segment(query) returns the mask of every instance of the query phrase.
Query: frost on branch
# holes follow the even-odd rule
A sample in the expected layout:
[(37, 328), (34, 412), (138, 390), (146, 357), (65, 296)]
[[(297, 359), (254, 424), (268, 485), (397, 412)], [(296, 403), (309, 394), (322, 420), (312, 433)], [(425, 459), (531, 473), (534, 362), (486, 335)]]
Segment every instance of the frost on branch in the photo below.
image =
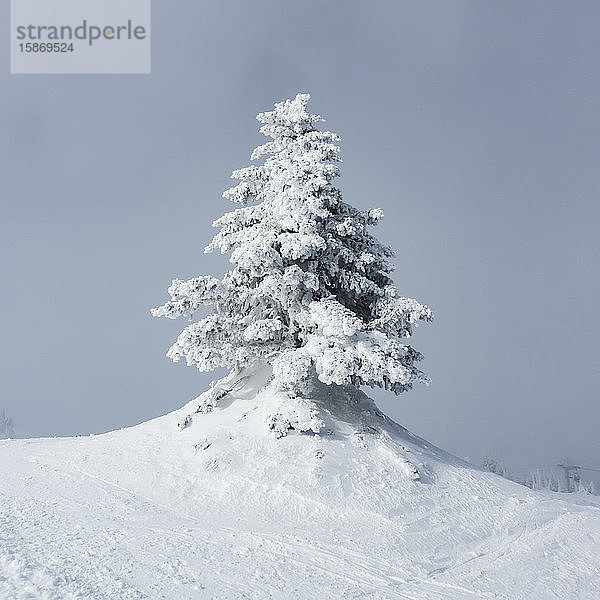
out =
[(203, 304), (212, 304), (216, 302), (222, 287), (220, 281), (209, 276), (195, 278), (187, 281), (183, 281), (178, 279), (174, 280), (168, 290), (172, 300), (160, 307), (156, 308), (151, 311), (154, 316), (163, 316), (173, 319), (180, 316), (186, 316), (191, 318), (197, 309)]
[[(232, 267), (220, 280), (206, 275), (186, 281), (174, 280), (169, 290), (170, 300), (152, 314), (172, 318), (183, 316), (192, 320), (170, 349), (167, 356), (207, 372), (220, 366), (239, 371), (256, 364), (269, 364), (273, 367), (274, 384), (290, 398), (290, 413), (283, 408), (268, 425), (281, 435), (290, 428), (315, 431), (320, 423), (307, 401), (316, 382), (341, 386), (378, 386), (399, 393), (429, 379), (417, 366), (422, 356), (407, 343), (418, 323), (432, 320), (430, 308), (398, 294), (390, 276), (392, 252), (369, 232), (384, 217), (381, 208), (361, 211), (343, 202), (341, 192), (334, 184), (341, 160), (337, 134), (316, 128), (323, 119), (306, 111), (309, 94), (298, 94), (295, 99), (276, 104), (274, 110), (259, 114), (260, 130), (269, 140), (254, 150), (250, 160), (263, 162), (234, 171), (232, 177), (239, 182), (222, 195), (241, 206), (214, 222), (218, 231), (205, 251), (227, 253)], [(212, 313), (194, 322), (195, 312), (203, 305), (213, 305)]]

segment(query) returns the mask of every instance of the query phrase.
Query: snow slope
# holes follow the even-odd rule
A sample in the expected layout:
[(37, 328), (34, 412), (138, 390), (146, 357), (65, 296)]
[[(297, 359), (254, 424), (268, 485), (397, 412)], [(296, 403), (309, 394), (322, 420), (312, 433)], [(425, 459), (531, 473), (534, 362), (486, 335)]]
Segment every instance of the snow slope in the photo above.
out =
[(0, 599), (260, 599), (264, 598), (433, 599), (591, 599), (600, 597), (600, 508), (593, 497), (537, 493), (491, 474), (484, 473), (421, 440), (380, 414), (365, 394), (357, 393), (350, 399), (322, 389), (319, 411), (327, 426), (321, 435), (294, 433), (279, 439), (264, 425), (269, 415), (278, 410), (283, 400), (267, 388), (257, 394), (265, 379), (263, 374), (244, 381), (209, 414), (196, 414), (181, 432), (178, 426), (199, 402), (137, 427), (84, 438), (0, 441)]

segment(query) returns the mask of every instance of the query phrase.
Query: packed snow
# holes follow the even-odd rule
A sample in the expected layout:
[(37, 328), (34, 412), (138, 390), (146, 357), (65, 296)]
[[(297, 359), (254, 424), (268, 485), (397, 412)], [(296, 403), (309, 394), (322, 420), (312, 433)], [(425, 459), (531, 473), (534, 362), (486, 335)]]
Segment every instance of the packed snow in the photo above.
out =
[[(0, 440), (0, 598), (8, 600), (277, 599), (347, 598), (359, 599), (594, 599), (600, 597), (600, 508), (596, 497), (537, 492), (478, 469), (434, 447), (385, 417), (361, 391), (321, 384), (312, 400), (322, 426), (319, 433), (299, 433), (290, 421), (290, 400), (268, 384), (269, 370), (231, 375), (182, 409), (139, 426), (96, 436), (61, 439)], [(265, 425), (274, 414), (289, 424), (279, 433)]]

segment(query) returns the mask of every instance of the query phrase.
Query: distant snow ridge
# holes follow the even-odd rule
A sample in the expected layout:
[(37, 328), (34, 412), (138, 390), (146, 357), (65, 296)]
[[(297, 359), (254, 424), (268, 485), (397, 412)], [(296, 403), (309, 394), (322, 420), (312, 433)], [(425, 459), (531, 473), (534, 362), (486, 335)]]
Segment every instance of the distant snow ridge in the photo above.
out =
[[(223, 216), (214, 223), (220, 230), (206, 250), (231, 254), (232, 269), (220, 280), (206, 275), (185, 281), (175, 279), (169, 289), (170, 301), (151, 312), (156, 316), (193, 318), (198, 309), (206, 304), (215, 306), (211, 314), (187, 326), (167, 354), (175, 361), (183, 360), (205, 372), (223, 366), (237, 373), (265, 362), (271, 365), (275, 387), (294, 401), (293, 409), (284, 407), (269, 417), (269, 426), (280, 436), (290, 429), (318, 432), (322, 425), (310, 399), (317, 383), (358, 388), (364, 385), (384, 387), (398, 394), (429, 378), (416, 366), (423, 356), (406, 343), (418, 323), (432, 320), (431, 310), (415, 300), (399, 296), (390, 277), (392, 252), (367, 230), (384, 216), (380, 209), (361, 211), (343, 202), (341, 191), (332, 184), (339, 175), (340, 152), (337, 134), (315, 128), (322, 118), (306, 111), (309, 94), (298, 94), (294, 99), (276, 104), (273, 111), (259, 114), (260, 131), (271, 140), (255, 149), (250, 159), (264, 161), (233, 172), (233, 177), (241, 182), (224, 193), (225, 198), (244, 206)], [(219, 387), (202, 400), (201, 411), (211, 410), (223, 390)]]

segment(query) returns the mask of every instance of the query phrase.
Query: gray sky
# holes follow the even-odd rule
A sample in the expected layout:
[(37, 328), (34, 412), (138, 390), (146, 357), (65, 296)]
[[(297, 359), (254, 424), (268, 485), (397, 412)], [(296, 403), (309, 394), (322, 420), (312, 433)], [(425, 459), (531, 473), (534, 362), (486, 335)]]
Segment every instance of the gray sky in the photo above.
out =
[[(209, 223), (233, 207), (220, 198), (232, 170), (248, 165), (250, 151), (262, 141), (254, 115), (301, 90), (312, 93), (311, 109), (327, 117), (327, 127), (341, 134), (344, 163), (340, 183), (347, 201), (359, 207), (383, 207), (387, 216), (377, 233), (397, 250), (395, 279), (400, 291), (434, 307), (436, 323), (419, 329), (412, 342), (424, 354), (433, 385), (399, 396), (374, 393), (383, 408), (400, 423), (448, 450), (477, 461), (486, 453), (521, 466), (551, 464), (564, 457), (600, 468), (599, 344), (599, 268), (600, 8), (599, 2), (465, 2), (221, 0), (201, 3), (154, 3), (151, 76), (10, 76), (7, 43), (0, 54), (1, 302), (0, 341), (0, 403), (21, 428), (35, 435), (87, 434), (134, 424), (173, 410), (204, 390), (212, 375), (171, 363), (163, 356), (185, 322), (152, 319), (148, 308), (164, 303), (171, 278), (223, 272), (226, 260), (201, 253), (214, 232)], [(0, 21), (8, 22), (8, 3), (1, 4)]]

